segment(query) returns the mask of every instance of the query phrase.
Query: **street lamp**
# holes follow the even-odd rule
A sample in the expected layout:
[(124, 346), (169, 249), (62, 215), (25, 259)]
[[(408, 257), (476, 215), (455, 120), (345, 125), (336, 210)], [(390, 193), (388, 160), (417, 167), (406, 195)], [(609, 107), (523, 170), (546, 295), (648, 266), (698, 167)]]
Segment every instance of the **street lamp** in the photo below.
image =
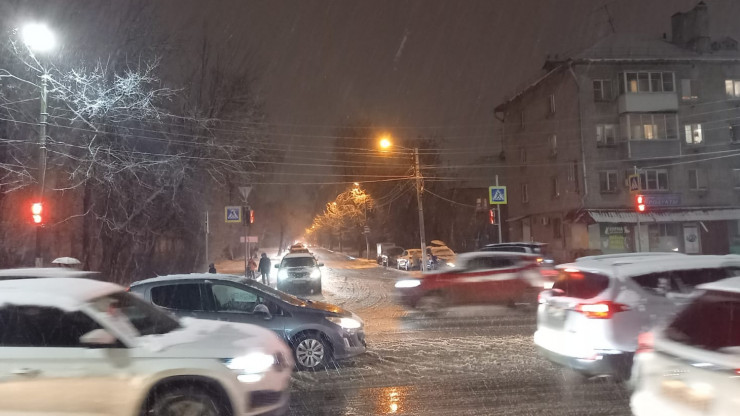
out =
[[(40, 88), (39, 138), (38, 136), (40, 150), (39, 155), (39, 181), (38, 204), (42, 204), (44, 196), (47, 157), (46, 140), (47, 112), (47, 82), (48, 74), (45, 67), (41, 65), (42, 70)], [(32, 55), (35, 52), (43, 53), (52, 50), (56, 45), (55, 38), (52, 32), (46, 25), (38, 23), (29, 23), (21, 29), (22, 40), (28, 48)], [(40, 241), (41, 225), (37, 224), (36, 232), (35, 263), (36, 268), (43, 266), (43, 259), (41, 255)]]
[[(403, 150), (413, 151), (416, 188), (418, 212), (419, 216), (419, 227), (420, 243), (422, 263), (421, 268), (421, 273), (424, 273), (426, 266), (424, 259), (426, 258), (425, 232), (423, 206), (422, 202), (423, 184), (423, 178), (420, 169), (418, 146), (411, 149), (396, 145), (394, 146)], [(379, 145), (382, 150), (388, 150), (393, 144), (388, 136), (384, 136), (379, 140)]]

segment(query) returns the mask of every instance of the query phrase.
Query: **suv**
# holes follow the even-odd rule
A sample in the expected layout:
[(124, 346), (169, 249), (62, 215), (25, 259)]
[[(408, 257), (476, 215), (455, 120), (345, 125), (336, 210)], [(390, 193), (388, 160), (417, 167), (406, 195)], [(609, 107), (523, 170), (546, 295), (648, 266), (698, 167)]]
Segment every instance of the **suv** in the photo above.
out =
[(147, 301), (180, 316), (186, 316), (204, 319), (254, 324), (271, 330), (291, 345), (296, 363), (300, 369), (315, 369), (324, 367), (333, 359), (341, 359), (364, 353), (366, 348), (363, 321), (356, 315), (335, 305), (300, 299), (244, 277), (215, 274), (191, 274), (166, 276), (135, 282), (129, 290), (138, 294)]
[(285, 255), (280, 263), (273, 266), (279, 270), (277, 274), (277, 281), (276, 285), (278, 290), (289, 291), (299, 289), (305, 292), (320, 294), (322, 291), (322, 274), (320, 268), (325, 265), (322, 263), (318, 263), (316, 259), (312, 254), (300, 253)]
[(689, 256), (681, 254), (647, 255), (637, 253), (633, 255), (597, 256), (558, 266), (559, 276), (551, 289), (540, 293), (534, 341), (541, 353), (551, 361), (576, 370), (589, 376), (611, 375), (621, 380), (629, 377), (633, 356), (638, 344), (638, 334), (670, 318), (687, 302), (697, 285), (734, 276), (740, 268), (740, 256), (711, 256), (707, 255)]
[(289, 347), (270, 331), (251, 325), (185, 319), (180, 321), (127, 292), (117, 285), (88, 279), (57, 278), (0, 281), (0, 414), (68, 414), (107, 415), (182, 414), (185, 409), (199, 409), (203, 414), (254, 415), (286, 411), (289, 401), (289, 390), (293, 364)]
[(404, 251), (397, 259), (397, 267), (399, 270), (402, 269), (408, 271), (415, 269), (421, 269), (421, 249), (409, 249)]
[(654, 336), (650, 333), (642, 333), (633, 369), (632, 386), (635, 390), (631, 399), (631, 407), (634, 414), (639, 416), (660, 414), (683, 415), (695, 415), (699, 413), (718, 415), (737, 415), (740, 386), (737, 382), (740, 365), (740, 276), (697, 287), (704, 291), (663, 330), (656, 331)]
[(432, 311), (445, 306), (488, 303), (503, 304), (514, 306), (518, 303), (536, 303), (537, 294), (543, 287), (543, 282), (538, 269), (535, 256), (512, 253), (494, 253), (474, 252), (461, 254), (457, 257), (458, 265), (445, 271), (425, 274), (419, 279), (403, 279), (396, 282), (396, 296), (399, 302), (409, 307)]

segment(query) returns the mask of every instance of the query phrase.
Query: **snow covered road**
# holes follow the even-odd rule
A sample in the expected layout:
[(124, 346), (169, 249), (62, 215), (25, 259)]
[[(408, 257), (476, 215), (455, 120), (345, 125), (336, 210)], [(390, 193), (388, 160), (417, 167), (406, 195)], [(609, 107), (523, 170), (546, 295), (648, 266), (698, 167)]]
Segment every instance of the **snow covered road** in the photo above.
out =
[(532, 340), (535, 324), (534, 310), (528, 306), (515, 310), (503, 307), (477, 307), (451, 308), (436, 316), (428, 316), (407, 311), (393, 302), (393, 286), (396, 279), (408, 273), (390, 269), (385, 269), (365, 260), (353, 260), (342, 254), (317, 249), (320, 260), (325, 263), (323, 294), (315, 297), (344, 307), (355, 312), (365, 320), (369, 353), (336, 364), (333, 368), (317, 372), (298, 372), (294, 376), (290, 414), (297, 415), (504, 415), (629, 415), (628, 394), (623, 386), (608, 380), (585, 381), (549, 363), (537, 355)]

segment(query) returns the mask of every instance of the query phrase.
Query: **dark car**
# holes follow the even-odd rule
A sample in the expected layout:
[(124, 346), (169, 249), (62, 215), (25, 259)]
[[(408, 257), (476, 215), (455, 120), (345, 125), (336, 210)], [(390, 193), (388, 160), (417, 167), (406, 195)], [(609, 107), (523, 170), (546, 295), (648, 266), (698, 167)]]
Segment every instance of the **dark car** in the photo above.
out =
[(454, 267), (438, 272), (424, 274), (420, 278), (399, 280), (395, 285), (397, 299), (405, 306), (430, 311), (446, 306), (476, 304), (502, 304), (513, 306), (519, 303), (535, 304), (538, 293), (543, 289), (545, 281), (537, 264), (537, 257), (530, 254), (473, 252), (462, 254), (457, 257), (458, 264)]
[(380, 257), (380, 261), (381, 265), (388, 267), (397, 267), (397, 259), (406, 251), (401, 247), (390, 247), (383, 252)]
[(365, 352), (366, 347), (363, 321), (356, 315), (335, 305), (297, 298), (252, 280), (239, 276), (215, 274), (191, 274), (166, 276), (135, 282), (128, 289), (155, 305), (171, 312), (180, 317), (248, 323), (271, 329), (288, 342), (292, 349), (297, 366), (302, 369), (317, 369), (326, 366), (331, 360), (347, 358)]
[(322, 293), (322, 278), (321, 267), (323, 267), (323, 263), (318, 263), (314, 255), (305, 253), (295, 253), (284, 256), (281, 262), (273, 267), (278, 268), (277, 279), (277, 289), (282, 291), (291, 292), (304, 292), (318, 294)]

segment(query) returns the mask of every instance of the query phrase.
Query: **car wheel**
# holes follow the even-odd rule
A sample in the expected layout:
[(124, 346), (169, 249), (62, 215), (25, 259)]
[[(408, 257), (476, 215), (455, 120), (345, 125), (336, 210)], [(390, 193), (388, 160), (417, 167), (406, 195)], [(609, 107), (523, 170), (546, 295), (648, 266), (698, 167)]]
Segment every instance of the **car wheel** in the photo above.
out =
[(432, 314), (438, 313), (442, 309), (448, 306), (449, 302), (447, 298), (444, 293), (440, 292), (433, 292), (423, 296), (416, 304), (416, 309), (417, 309), (425, 313)]
[(331, 352), (329, 347), (319, 334), (316, 333), (300, 334), (293, 342), (293, 347), (295, 362), (297, 367), (302, 370), (316, 370), (325, 367), (331, 358)]
[(218, 416), (222, 414), (220, 410), (223, 406), (218, 404), (214, 398), (201, 390), (191, 387), (189, 388), (178, 388), (167, 391), (153, 398), (151, 406), (147, 410), (146, 415), (159, 416), (177, 416), (182, 415), (205, 416)]

